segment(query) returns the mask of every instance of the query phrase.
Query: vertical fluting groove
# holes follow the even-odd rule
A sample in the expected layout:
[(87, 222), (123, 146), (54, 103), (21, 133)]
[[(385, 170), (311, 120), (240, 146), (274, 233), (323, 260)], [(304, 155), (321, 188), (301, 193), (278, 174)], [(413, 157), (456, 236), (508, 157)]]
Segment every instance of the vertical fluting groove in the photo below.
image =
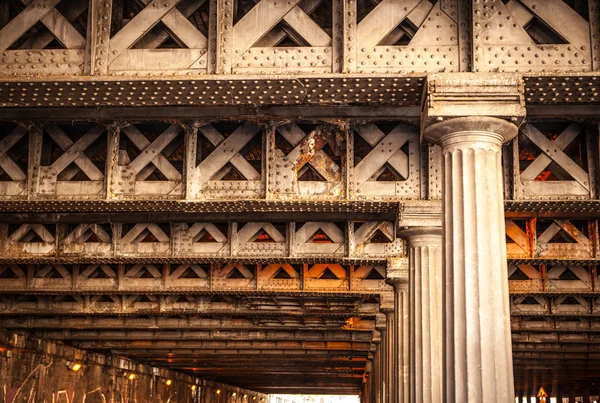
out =
[(373, 402), (378, 403), (382, 403), (380, 397), (381, 399), (380, 390), (381, 390), (380, 385), (380, 343), (377, 343), (373, 358), (373, 362), (372, 369), (373, 373), (372, 394), (372, 398)]
[(380, 403), (384, 403), (386, 398), (385, 379), (385, 366), (386, 344), (386, 337), (385, 330), (381, 330), (381, 338), (380, 342), (378, 346), (379, 350), (378, 355), (379, 363), (378, 361), (379, 375), (379, 382), (377, 386), (378, 390), (378, 398)]
[(409, 365), (408, 356), (410, 347), (409, 344), (409, 300), (407, 292), (401, 292), (402, 302), (402, 352), (401, 356), (403, 357), (402, 364), (402, 377), (404, 386), (403, 387), (402, 396), (403, 402), (409, 402), (409, 390), (408, 386), (409, 382)]
[(504, 216), (502, 201), (501, 140), (489, 141), (484, 133), (474, 133), (472, 141), (455, 142), (442, 147), (444, 176), (443, 187), (444, 252), (443, 257), (444, 299), (443, 320), (445, 324), (444, 335), (444, 402), (508, 402), (514, 400), (514, 387), (512, 377), (512, 360), (505, 243)]
[(397, 285), (394, 288), (394, 313), (395, 317), (394, 324), (395, 328), (394, 333), (394, 344), (396, 347), (393, 359), (393, 365), (394, 371), (393, 376), (395, 380), (396, 395), (394, 396), (393, 403), (407, 403), (402, 398), (404, 391), (404, 384), (401, 378), (403, 374), (401, 366), (403, 362), (401, 355), (403, 351), (400, 343), (401, 339), (402, 324), (401, 315), (401, 296)]
[(395, 353), (394, 375), (398, 380), (398, 388), (394, 400), (403, 403), (409, 403), (409, 396), (413, 396), (410, 387), (409, 380), (412, 374), (409, 374), (409, 356), (410, 352), (409, 345), (409, 292), (401, 286), (395, 286), (395, 294), (394, 298), (395, 306), (394, 330), (395, 336), (394, 340), (396, 346)]
[(394, 312), (389, 310), (386, 314), (387, 352), (386, 361), (387, 397), (388, 398), (387, 402), (393, 403), (394, 397), (397, 393), (397, 386), (395, 385), (394, 364), (394, 358), (397, 354), (397, 348), (395, 344), (395, 333), (396, 331), (394, 321)]
[(443, 390), (442, 353), (442, 330), (443, 326), (441, 301), (442, 295), (441, 249), (442, 239), (441, 228), (431, 227), (416, 227), (401, 232), (401, 236), (407, 239), (409, 247), (409, 280), (410, 302), (409, 308), (411, 321), (410, 336), (411, 377), (410, 386), (411, 390), (410, 403), (430, 403), (442, 401)]

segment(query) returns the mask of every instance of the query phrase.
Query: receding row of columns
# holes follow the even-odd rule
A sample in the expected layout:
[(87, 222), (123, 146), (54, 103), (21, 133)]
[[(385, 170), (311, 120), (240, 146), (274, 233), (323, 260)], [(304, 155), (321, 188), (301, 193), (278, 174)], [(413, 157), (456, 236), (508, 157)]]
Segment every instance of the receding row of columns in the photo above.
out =
[(497, 402), (515, 402), (513, 377), (508, 282), (505, 237), (501, 158), (502, 144), (516, 136), (518, 127), (507, 120), (490, 117), (457, 117), (432, 124), (424, 130), (425, 138), (442, 147), (442, 213), (440, 226), (412, 226), (399, 234), (407, 240), (409, 259), (408, 274), (389, 262), (387, 281), (394, 287), (394, 309), (387, 311), (385, 325), (378, 328), (381, 339), (375, 343), (370, 403)]

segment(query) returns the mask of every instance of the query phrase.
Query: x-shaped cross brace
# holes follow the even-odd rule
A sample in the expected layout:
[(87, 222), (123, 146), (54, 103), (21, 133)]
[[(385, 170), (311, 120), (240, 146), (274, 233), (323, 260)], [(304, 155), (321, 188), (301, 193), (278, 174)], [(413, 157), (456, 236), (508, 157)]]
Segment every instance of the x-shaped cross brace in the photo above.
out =
[[(431, 10), (431, 3), (427, 0), (408, 0), (404, 1), (401, 8), (396, 0), (382, 0), (376, 8), (367, 15), (357, 26), (357, 34), (361, 46), (372, 48), (376, 46), (393, 31), (401, 22), (410, 17), (411, 22), (419, 28)], [(402, 34), (395, 39), (394, 43), (399, 40)]]
[(145, 35), (157, 24), (161, 22), (184, 44), (191, 49), (203, 49), (207, 47), (207, 39), (176, 7), (180, 0), (141, 0), (147, 6), (138, 14), (110, 40), (110, 47), (109, 62), (113, 61)]
[(67, 279), (71, 278), (71, 274), (69, 272), (63, 265), (59, 264), (54, 264), (56, 265), (46, 265), (38, 271), (35, 273), (36, 277), (43, 278), (47, 276), (52, 270), (56, 270), (63, 278)]
[(0, 32), (0, 51), (6, 50), (38, 22), (42, 22), (60, 43), (68, 49), (81, 49), (85, 48), (85, 39), (55, 7), (62, 0), (21, 0), (27, 7), (6, 25)]
[(28, 232), (32, 229), (45, 243), (53, 243), (55, 240), (55, 238), (48, 230), (43, 224), (23, 224), (9, 236), (9, 242), (14, 243), (20, 242), (25, 243), (30, 242), (34, 235)]
[(271, 223), (259, 222), (249, 222), (244, 227), (239, 230), (237, 235), (240, 243), (254, 242), (256, 236), (260, 230), (264, 230), (275, 242), (281, 243), (285, 241), (285, 237)]
[(4, 136), (0, 142), (0, 166), (8, 176), (10, 176), (13, 181), (23, 181), (27, 180), (27, 176), (15, 162), (10, 157), (7, 153), (15, 144), (23, 138), (27, 132), (26, 128), (19, 126), (10, 133)]
[(328, 181), (341, 181), (341, 175), (340, 168), (322, 149), (331, 139), (326, 138), (323, 132), (318, 127), (307, 135), (304, 131), (294, 124), (289, 124), (278, 128), (277, 130), (294, 149), (285, 157), (289, 161), (293, 164), (294, 168), (298, 173), (299, 178), (303, 172), (302, 168), (308, 163), (324, 178)]
[[(85, 46), (85, 40), (71, 24), (88, 8), (88, 1), (75, 1), (70, 3), (68, 8), (63, 15), (54, 8), (49, 14), (40, 20), (48, 29), (48, 31), (42, 31), (31, 37), (20, 46), (20, 49), (43, 49), (56, 38), (66, 49), (83, 49)], [(29, 5), (32, 1), (30, 0), (21, 0), (22, 4)]]
[(155, 278), (159, 278), (162, 276), (160, 271), (153, 265), (137, 264), (130, 268), (129, 269), (125, 274), (126, 277), (138, 278), (139, 277), (143, 274), (143, 269), (144, 269), (151, 273)]
[(62, 173), (61, 180), (70, 181), (77, 173), (78, 169), (67, 169), (74, 162), (88, 177), (91, 181), (103, 181), (104, 175), (87, 156), (84, 152), (96, 141), (105, 130), (102, 126), (96, 125), (85, 134), (75, 143), (56, 125), (45, 127), (45, 130), (53, 140), (64, 152), (50, 167), (53, 173), (57, 175)]
[(126, 244), (135, 244), (141, 242), (145, 237), (151, 233), (160, 242), (169, 242), (169, 238), (161, 228), (157, 224), (153, 223), (138, 223), (122, 237), (121, 243)]
[(214, 224), (210, 223), (195, 223), (187, 230), (188, 234), (193, 240), (193, 242), (197, 242), (198, 239), (204, 230), (210, 234), (214, 238), (216, 242), (223, 243), (227, 242), (227, 238)]
[(228, 173), (230, 169), (227, 165), (228, 161), (232, 165), (248, 180), (260, 180), (261, 175), (239, 152), (261, 129), (249, 123), (245, 123), (237, 129), (227, 138), (222, 135), (210, 124), (200, 127), (199, 130), (212, 145), (216, 147), (214, 151), (205, 158), (198, 166), (202, 181), (215, 180), (221, 180)]
[[(306, 8), (297, 6), (302, 0), (281, 1), (275, 0), (261, 0), (234, 26), (233, 33), (234, 54), (240, 56), (266, 36), (279, 22), (284, 21), (307, 42), (312, 46), (331, 46), (332, 38), (309, 16), (305, 10), (309, 12), (316, 7), (314, 3), (307, 4)], [(282, 39), (281, 33), (276, 32), (273, 36), (260, 44), (271, 47)]]
[(581, 126), (576, 123), (572, 123), (560, 134), (556, 140), (552, 142), (531, 124), (527, 125), (525, 135), (538, 147), (542, 150), (542, 154), (535, 159), (521, 174), (521, 179), (525, 181), (532, 181), (545, 169), (553, 162), (557, 164), (585, 189), (589, 191), (589, 175), (566, 154), (562, 151), (581, 133)]
[(121, 129), (133, 143), (141, 152), (135, 159), (128, 164), (133, 173), (138, 181), (142, 181), (149, 177), (156, 168), (170, 181), (180, 181), (182, 177), (181, 173), (174, 167), (162, 153), (165, 148), (173, 141), (182, 129), (176, 125), (172, 125), (166, 130), (152, 143), (134, 126), (130, 125)]
[(355, 243), (359, 245), (368, 243), (376, 232), (379, 230), (389, 239), (389, 242), (393, 242), (395, 238), (394, 231), (393, 223), (385, 221), (381, 222), (374, 221), (372, 222), (364, 222), (354, 233)]
[(174, 271), (173, 271), (171, 275), (171, 279), (179, 279), (181, 275), (183, 275), (188, 268), (189, 268), (197, 274), (199, 278), (203, 278), (204, 279), (208, 278), (208, 274), (204, 271), (200, 265), (194, 264), (189, 265), (187, 264), (182, 264)]
[[(175, 39), (180, 41), (183, 46), (196, 45), (200, 45), (200, 42), (194, 44), (194, 41), (203, 41), (204, 45), (198, 47), (202, 48), (206, 48), (206, 39), (202, 40), (203, 34), (199, 38), (195, 32), (193, 37), (189, 37), (194, 31), (190, 28), (195, 28), (192, 23), (191, 27), (187, 24), (191, 24), (188, 20), (207, 0), (182, 0), (178, 5), (178, 7), (174, 9), (161, 20), (167, 29), (171, 32), (175, 33), (179, 28), (179, 35), (175, 34)], [(162, 30), (153, 35), (147, 35), (141, 38), (135, 43), (135, 47), (141, 49), (156, 49), (170, 37), (168, 30)], [(138, 4), (145, 6), (151, 1), (149, 0), (137, 0)], [(186, 23), (182, 20), (181, 14), (186, 19)], [(171, 26), (176, 26), (175, 31), (172, 30)]]
[(84, 243), (90, 238), (92, 234), (96, 234), (101, 243), (111, 243), (111, 237), (105, 229), (99, 224), (79, 224), (65, 239), (65, 243)]
[(576, 46), (586, 46), (589, 42), (589, 26), (588, 22), (562, 0), (544, 0), (544, 7), (538, 7), (536, 1), (532, 0), (509, 0), (505, 6), (514, 19), (521, 27), (525, 27), (537, 16), (548, 25), (569, 43)]
[(106, 265), (90, 265), (80, 272), (80, 277), (86, 279), (84, 278), (88, 278), (98, 267), (108, 278), (116, 278), (117, 276), (115, 272), (110, 266)]
[(526, 232), (521, 229), (514, 221), (510, 220), (505, 220), (505, 227), (506, 235), (524, 252), (528, 252), (530, 249), (530, 243), (529, 238)]
[(344, 233), (334, 223), (318, 222), (306, 222), (300, 229), (296, 231), (295, 237), (297, 242), (302, 243), (308, 243), (312, 237), (317, 231), (321, 230), (330, 238), (333, 243), (339, 244), (344, 242)]
[(569, 234), (569, 236), (579, 244), (587, 246), (591, 245), (590, 244), (590, 240), (570, 222), (566, 220), (555, 220), (538, 238), (538, 244), (546, 244), (551, 242), (552, 238), (562, 230)]
[(403, 178), (408, 178), (409, 174), (409, 157), (400, 149), (411, 137), (416, 135), (415, 131), (406, 125), (398, 125), (386, 135), (375, 125), (370, 124), (368, 125), (360, 125), (355, 128), (356, 132), (373, 148), (364, 159), (359, 162), (355, 169), (355, 178), (356, 182), (359, 186), (370, 180), (376, 180), (385, 169), (386, 162), (390, 166)]

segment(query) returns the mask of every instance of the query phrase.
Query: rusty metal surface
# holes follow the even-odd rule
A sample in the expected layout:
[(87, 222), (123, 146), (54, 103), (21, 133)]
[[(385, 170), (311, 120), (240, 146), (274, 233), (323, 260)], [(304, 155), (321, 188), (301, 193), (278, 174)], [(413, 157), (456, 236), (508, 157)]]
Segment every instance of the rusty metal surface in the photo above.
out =
[[(0, 248), (0, 326), (76, 343), (82, 347), (129, 356), (141, 362), (262, 390), (333, 391), (357, 393), (373, 375), (375, 345), (382, 342), (381, 310), (391, 307), (391, 287), (385, 282), (388, 260), (405, 269), (405, 249), (397, 228), (441, 224), (441, 149), (419, 143), (419, 125), (467, 114), (495, 116), (525, 125), (503, 154), (508, 267), (517, 391), (522, 394), (544, 374), (574, 390), (598, 376), (600, 289), (599, 269), (598, 124), (600, 117), (600, 4), (599, 0), (421, 1), (260, 0), (64, 0), (32, 1), (9, 0), (0, 5)], [(222, 384), (202, 383), (211, 393), (202, 403), (212, 402)], [(11, 338), (1, 333), (0, 344), (10, 344)]]
[(423, 76), (392, 77), (386, 75), (370, 77), (353, 76), (294, 77), (278, 76), (266, 78), (261, 76), (240, 78), (214, 77), (207, 77), (200, 79), (168, 79), (160, 78), (150, 79), (78, 78), (74, 80), (49, 81), (45, 79), (20, 80), (10, 79), (3, 82), (0, 86), (0, 107), (41, 107), (142, 106), (186, 106), (285, 105), (308, 105), (312, 104), (325, 105), (393, 105), (410, 106), (419, 104), (425, 80)]

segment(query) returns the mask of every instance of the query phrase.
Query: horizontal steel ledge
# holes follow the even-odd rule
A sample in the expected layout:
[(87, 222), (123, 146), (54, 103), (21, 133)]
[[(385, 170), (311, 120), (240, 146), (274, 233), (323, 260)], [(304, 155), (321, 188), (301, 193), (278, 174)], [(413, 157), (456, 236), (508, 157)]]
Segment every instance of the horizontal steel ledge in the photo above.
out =
[[(159, 223), (182, 222), (201, 222), (224, 223), (232, 221), (243, 221), (248, 219), (248, 211), (252, 211), (252, 220), (257, 221), (280, 222), (298, 222), (315, 221), (320, 222), (367, 221), (395, 221), (396, 215), (397, 203), (376, 203), (370, 206), (359, 201), (355, 207), (352, 202), (338, 202), (338, 206), (315, 203), (311, 206), (292, 203), (283, 206), (275, 202), (230, 202), (224, 201), (219, 208), (224, 208), (223, 211), (212, 210), (215, 205), (209, 206), (206, 212), (183, 211), (177, 212), (177, 203), (173, 203), (157, 201), (154, 209), (165, 208), (160, 212), (145, 212), (144, 209), (148, 207), (148, 203), (108, 202), (105, 206), (107, 212), (102, 212), (102, 207), (96, 206), (97, 212), (92, 211), (85, 213), (77, 210), (54, 213), (37, 213), (33, 212), (13, 213), (0, 213), (0, 223), (10, 224), (27, 223), (44, 224), (61, 223), (66, 224), (89, 223), (131, 223), (150, 222)], [(181, 202), (181, 208), (195, 208), (191, 204), (198, 203), (198, 208), (202, 209), (202, 204), (207, 202)], [(235, 211), (236, 207), (227, 208), (227, 204), (236, 203), (241, 210)], [(113, 208), (121, 211), (110, 212)], [(4, 203), (0, 200), (0, 210)], [(47, 205), (54, 202), (42, 202)], [(60, 205), (65, 203), (55, 202)], [(143, 209), (138, 211), (138, 206)]]
[[(206, 106), (201, 108), (172, 105), (167, 107), (100, 107), (92, 108), (70, 107), (37, 107), (33, 108), (23, 107), (0, 107), (0, 120), (14, 120), (67, 122), (78, 121), (110, 121), (116, 119), (129, 120), (146, 118), (150, 116), (157, 120), (179, 119), (183, 120), (206, 119), (228, 119), (262, 121), (285, 118), (290, 119), (341, 119), (339, 118), (377, 120), (406, 119), (417, 122), (421, 117), (422, 112), (420, 106), (389, 106), (385, 105), (369, 106), (351, 106), (342, 104), (334, 106), (323, 105), (315, 106), (271, 106), (267, 107), (247, 106), (212, 107)], [(530, 119), (554, 118), (559, 117), (576, 119), (598, 119), (600, 115), (600, 104), (554, 105), (539, 105), (531, 104), (526, 107), (527, 115)]]
[[(386, 105), (419, 105), (426, 80), (426, 73), (413, 75), (389, 74), (322, 74), (318, 76), (310, 75), (213, 75), (165, 78), (159, 76), (140, 78), (105, 76), (81, 76), (49, 79), (43, 76), (7, 77), (0, 88), (0, 107), (41, 107), (158, 106), (216, 106), (227, 105), (234, 106), (283, 104), (288, 105)], [(596, 98), (592, 91), (578, 93), (574, 88), (598, 85), (600, 73), (559, 73), (523, 74), (525, 98), (528, 104), (578, 104), (591, 102)], [(470, 73), (479, 77), (482, 73)]]
[(224, 341), (207, 341), (203, 340), (187, 341), (181, 341), (176, 343), (157, 341), (108, 341), (79, 341), (75, 343), (79, 348), (94, 349), (122, 349), (128, 351), (129, 354), (145, 353), (146, 351), (159, 352), (167, 350), (171, 353), (177, 354), (183, 351), (185, 353), (191, 349), (195, 352), (201, 354), (205, 351), (220, 350), (218, 351), (233, 350), (237, 352), (243, 351), (270, 350), (295, 350), (299, 349), (325, 351), (351, 350), (356, 351), (369, 351), (371, 342), (334, 342), (312, 341), (305, 342), (301, 341), (267, 341), (263, 340), (245, 341), (234, 340)]
[[(189, 356), (197, 357), (198, 361), (201, 361), (203, 357), (218, 356), (229, 353), (235, 353), (236, 355), (253, 356), (259, 356), (270, 355), (277, 356), (281, 355), (290, 356), (327, 356), (331, 357), (366, 356), (368, 350), (341, 349), (337, 350), (329, 349), (318, 349), (310, 350), (303, 347), (299, 347), (295, 349), (243, 349), (239, 348), (223, 349), (181, 349), (176, 352), (183, 355), (182, 360), (189, 360)], [(144, 349), (138, 351), (127, 348), (123, 350), (115, 349), (109, 349), (113, 354), (124, 355), (136, 359), (151, 359), (155, 361), (162, 356), (166, 360), (172, 359), (176, 362), (180, 357), (172, 357), (174, 349), (157, 349), (152, 351)]]
[(277, 318), (281, 316), (294, 317), (311, 317), (318, 316), (324, 318), (343, 318), (358, 317), (373, 318), (379, 313), (379, 309), (370, 309), (351, 311), (345, 310), (331, 311), (317, 310), (313, 311), (293, 310), (284, 310), (276, 311), (244, 309), (231, 310), (207, 309), (186, 309), (174, 308), (170, 309), (152, 308), (130, 308), (126, 310), (120, 309), (114, 307), (107, 309), (98, 308), (84, 309), (79, 310), (71, 309), (61, 309), (54, 307), (48, 307), (37, 310), (25, 308), (21, 309), (16, 308), (8, 309), (4, 308), (0, 314), (0, 325), (2, 322), (2, 316), (19, 315), (37, 315), (42, 316), (47, 315), (49, 311), (57, 315), (116, 315), (128, 317), (146, 314), (157, 315), (213, 315), (221, 317), (236, 316), (242, 316), (254, 318), (259, 317), (268, 317)]
[[(337, 105), (342, 104), (365, 105), (419, 105), (426, 80), (424, 75), (360, 75), (324, 74), (319, 76), (283, 75), (255, 76), (206, 76), (166, 79), (162, 78), (90, 77), (50, 80), (44, 77), (30, 77), (25, 81), (21, 78), (9, 78), (0, 87), (0, 107), (91, 107), (112, 106), (116, 107), (131, 106), (206, 106), (301, 105)], [(46, 94), (46, 101), (32, 94)], [(103, 94), (98, 97), (94, 93)]]
[[(42, 213), (47, 215), (38, 218), (34, 215), (20, 217), (25, 219), (30, 217), (39, 222), (43, 221), (43, 217), (47, 217), (50, 222), (70, 222), (65, 213), (74, 213), (83, 212), (94, 222), (106, 222), (107, 219), (114, 218), (119, 222), (167, 222), (199, 218), (217, 217), (216, 222), (229, 222), (228, 215), (238, 215), (242, 212), (256, 214), (256, 218), (268, 214), (276, 216), (281, 213), (292, 214), (310, 213), (317, 217), (322, 214), (338, 214), (346, 220), (355, 214), (374, 215), (395, 220), (399, 201), (364, 201), (339, 198), (334, 200), (266, 200), (262, 199), (242, 200), (219, 200), (209, 201), (187, 200), (87, 200), (83, 199), (67, 200), (0, 200), (0, 212), (7, 213), (3, 218), (14, 220), (8, 214), (23, 213)], [(116, 213), (127, 213), (146, 213), (136, 216), (134, 221)], [(291, 220), (280, 215), (279, 219), (286, 222)], [(322, 216), (320, 220), (327, 221), (333, 220)], [(82, 218), (81, 214), (75, 217)], [(88, 222), (87, 218), (83, 221)]]
[(362, 318), (348, 326), (346, 319), (322, 318), (276, 318), (267, 320), (259, 318), (227, 318), (213, 319), (191, 318), (172, 318), (157, 316), (152, 319), (144, 319), (128, 317), (104, 318), (100, 316), (96, 317), (40, 317), (25, 315), (20, 315), (18, 319), (5, 317), (0, 319), (0, 328), (13, 329), (66, 329), (79, 330), (86, 329), (90, 330), (109, 329), (133, 329), (138, 330), (151, 328), (156, 329), (179, 329), (184, 328), (192, 330), (249, 330), (306, 330), (325, 331), (338, 330), (361, 331), (370, 331), (375, 330), (375, 320)]
[(190, 340), (226, 340), (233, 339), (243, 341), (263, 340), (268, 341), (283, 341), (287, 340), (306, 341), (371, 341), (371, 334), (366, 332), (346, 331), (266, 331), (262, 330), (252, 331), (195, 331), (182, 329), (177, 331), (148, 330), (144, 331), (112, 331), (108, 330), (100, 331), (68, 330), (56, 331), (41, 331), (34, 335), (38, 337), (53, 339), (86, 340), (126, 340), (130, 341), (143, 340), (185, 341)]
[[(70, 264), (140, 264), (144, 263), (151, 264), (259, 264), (267, 265), (275, 263), (288, 264), (320, 264), (325, 262), (329, 264), (354, 265), (365, 265), (380, 266), (386, 264), (387, 259), (383, 257), (347, 257), (331, 255), (311, 256), (283, 257), (275, 259), (271, 256), (208, 257), (202, 256), (184, 256), (168, 257), (157, 255), (142, 256), (94, 257), (78, 257), (74, 256), (52, 257), (0, 257), (0, 264)], [(202, 291), (197, 289), (190, 292)], [(239, 291), (245, 291), (241, 287)]]
[[(147, 222), (209, 221), (214, 222), (241, 221), (247, 218), (247, 213), (252, 212), (254, 220), (278, 222), (303, 221), (391, 220), (396, 221), (399, 206), (405, 203), (414, 203), (400, 198), (394, 201), (372, 201), (345, 199), (341, 196), (331, 200), (269, 200), (263, 199), (241, 200), (215, 200), (211, 201), (189, 200), (153, 200), (149, 199), (135, 200), (89, 200), (81, 199), (65, 200), (55, 199), (33, 200), (0, 200), (0, 223), (52, 223)], [(508, 219), (547, 218), (600, 219), (600, 200), (574, 200), (546, 199), (544, 200), (505, 200), (505, 214)], [(417, 203), (434, 206), (440, 205), (439, 201), (431, 200), (421, 200)]]
[[(0, 120), (31, 120), (67, 122), (88, 120), (99, 121), (111, 121), (117, 119), (127, 120), (145, 118), (149, 116), (157, 120), (179, 119), (183, 120), (208, 119), (225, 119), (248, 120), (256, 122), (278, 119), (371, 119), (376, 120), (407, 119), (419, 121), (422, 109), (418, 106), (353, 106), (343, 105), (329, 106), (325, 105), (313, 106), (287, 106), (281, 105), (266, 107), (245, 106), (241, 107), (188, 107), (175, 105), (166, 107), (127, 107), (81, 108), (77, 107), (67, 108), (0, 108)], [(574, 108), (573, 113), (578, 111)]]

